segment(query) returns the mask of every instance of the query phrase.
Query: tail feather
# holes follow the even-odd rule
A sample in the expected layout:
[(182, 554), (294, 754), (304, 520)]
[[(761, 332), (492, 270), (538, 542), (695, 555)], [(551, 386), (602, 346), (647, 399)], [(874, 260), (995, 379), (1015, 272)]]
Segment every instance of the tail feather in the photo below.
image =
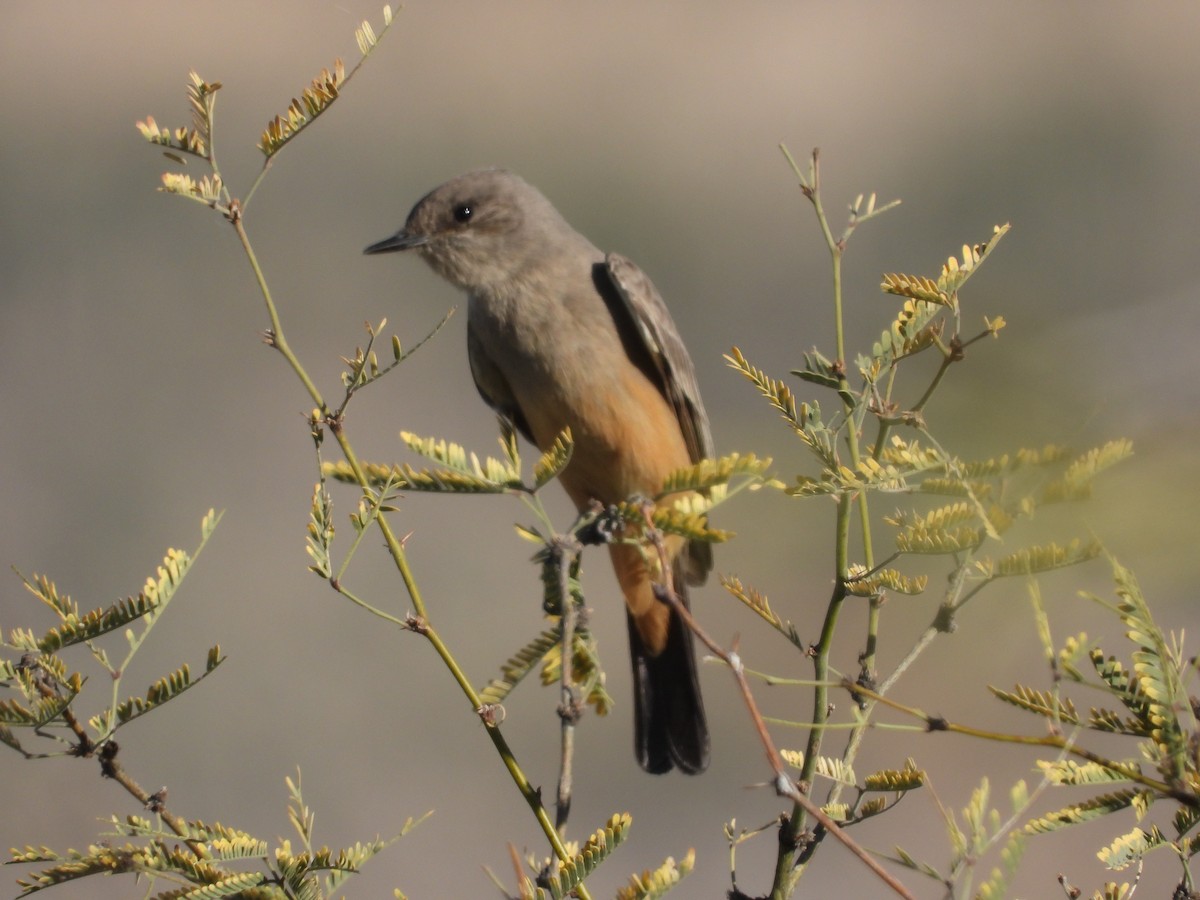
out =
[[(628, 617), (630, 646), (634, 685), (635, 751), (640, 766), (649, 773), (660, 774), (677, 768), (686, 774), (697, 774), (706, 770), (709, 760), (710, 741), (700, 691), (692, 634), (680, 617), (671, 613), (666, 644), (658, 655), (651, 655), (645, 646), (632, 616)], [(676, 579), (676, 590), (687, 603), (683, 577)]]

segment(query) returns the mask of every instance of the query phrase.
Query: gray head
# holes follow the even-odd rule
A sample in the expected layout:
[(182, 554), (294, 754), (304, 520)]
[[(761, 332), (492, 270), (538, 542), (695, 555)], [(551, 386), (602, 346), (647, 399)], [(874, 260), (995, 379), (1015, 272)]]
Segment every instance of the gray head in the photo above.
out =
[(443, 278), (466, 290), (484, 289), (506, 283), (528, 266), (543, 260), (546, 249), (565, 239), (580, 239), (541, 193), (517, 175), (502, 169), (492, 168), (465, 173), (432, 190), (413, 207), (404, 226), (396, 235), (367, 247), (364, 252), (370, 254), (415, 249)]

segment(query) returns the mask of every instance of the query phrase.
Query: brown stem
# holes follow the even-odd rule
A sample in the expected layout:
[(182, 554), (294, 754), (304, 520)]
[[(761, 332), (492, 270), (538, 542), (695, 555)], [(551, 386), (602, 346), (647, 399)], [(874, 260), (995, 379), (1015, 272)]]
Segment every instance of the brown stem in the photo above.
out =
[(102, 775), (117, 782), (145, 808), (153, 810), (175, 834), (182, 838), (194, 854), (200, 859), (211, 859), (210, 855), (202, 842), (188, 839), (189, 829), (184, 819), (171, 813), (165, 809), (165, 789), (153, 795), (146, 792), (124, 769), (117, 760), (118, 746), (116, 742), (110, 739), (101, 746), (100, 755)]
[(1070, 740), (1058, 734), (1049, 734), (1041, 736), (1030, 736), (996, 732), (950, 722), (940, 717), (928, 715), (919, 709), (905, 705), (861, 685), (843, 681), (842, 686), (857, 696), (865, 696), (873, 701), (922, 720), (929, 732), (950, 732), (992, 741), (1050, 748), (1078, 757), (1121, 774), (1137, 784), (1173, 799), (1193, 809), (1200, 809), (1200, 794), (1174, 787), (1167, 783), (1147, 776), (1128, 766), (1076, 745)]
[(646, 523), (644, 533), (657, 551), (665, 584), (655, 586), (656, 597), (669, 604), (702, 643), (715, 655), (727, 664), (734, 676), (774, 774), (773, 784), (777, 794), (790, 799), (800, 806), (876, 874), (899, 896), (913, 900), (913, 895), (849, 836), (845, 830), (826, 814), (809, 798), (802, 793), (799, 787), (787, 774), (784, 762), (773, 742), (752, 694), (737, 647), (736, 637), (732, 649), (727, 651), (715, 642), (699, 625), (674, 590), (671, 565), (661, 533), (653, 524), (650, 512), (651, 506), (647, 505), (643, 510)]
[(565, 542), (556, 542), (551, 550), (557, 569), (560, 601), (561, 649), (561, 703), (559, 709), (561, 732), (560, 776), (557, 789), (555, 826), (560, 835), (564, 835), (570, 810), (573, 785), (573, 759), (575, 727), (580, 715), (578, 689), (574, 681), (573, 651), (578, 609), (570, 593), (569, 569), (573, 556)]

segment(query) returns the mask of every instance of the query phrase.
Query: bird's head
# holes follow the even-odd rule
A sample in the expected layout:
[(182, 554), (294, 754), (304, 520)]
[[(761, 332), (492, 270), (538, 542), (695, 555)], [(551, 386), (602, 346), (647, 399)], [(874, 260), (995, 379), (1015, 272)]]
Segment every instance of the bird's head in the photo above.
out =
[(367, 247), (364, 252), (370, 254), (415, 249), (442, 277), (465, 290), (485, 290), (512, 280), (529, 262), (531, 256), (564, 222), (544, 196), (520, 177), (503, 169), (484, 169), (463, 174), (439, 186), (418, 201), (409, 214), (403, 228), (393, 236)]

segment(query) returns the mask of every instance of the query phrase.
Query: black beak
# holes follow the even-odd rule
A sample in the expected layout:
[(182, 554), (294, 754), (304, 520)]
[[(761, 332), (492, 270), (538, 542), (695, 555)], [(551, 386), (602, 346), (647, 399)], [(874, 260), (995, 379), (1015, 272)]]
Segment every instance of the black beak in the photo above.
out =
[(430, 238), (426, 236), (409, 234), (402, 230), (390, 237), (366, 247), (363, 252), (368, 255), (400, 251), (414, 248), (426, 244)]

